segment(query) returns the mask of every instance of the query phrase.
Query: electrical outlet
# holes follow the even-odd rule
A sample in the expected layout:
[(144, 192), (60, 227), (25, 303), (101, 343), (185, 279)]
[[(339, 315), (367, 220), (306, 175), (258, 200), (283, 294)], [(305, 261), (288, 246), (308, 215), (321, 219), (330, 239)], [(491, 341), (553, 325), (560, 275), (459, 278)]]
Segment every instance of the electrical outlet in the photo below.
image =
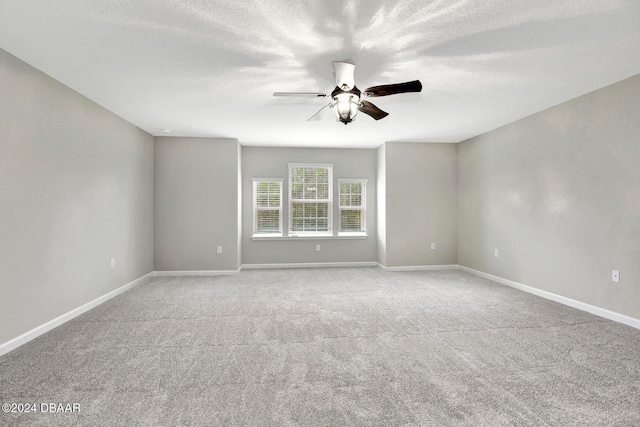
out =
[(111, 258), (110, 265), (111, 268), (115, 268), (115, 258)]
[(498, 249), (494, 249), (494, 255), (495, 257), (499, 257), (499, 253)]
[(321, 246), (322, 245), (318, 244), (316, 246), (316, 251), (320, 251), (321, 250)]
[(433, 242), (431, 244), (431, 249), (434, 250), (436, 249), (436, 244), (437, 243)]
[(617, 270), (612, 270), (612, 281), (617, 283), (620, 282), (620, 272)]
[(217, 253), (220, 254), (222, 253), (222, 246), (217, 246)]

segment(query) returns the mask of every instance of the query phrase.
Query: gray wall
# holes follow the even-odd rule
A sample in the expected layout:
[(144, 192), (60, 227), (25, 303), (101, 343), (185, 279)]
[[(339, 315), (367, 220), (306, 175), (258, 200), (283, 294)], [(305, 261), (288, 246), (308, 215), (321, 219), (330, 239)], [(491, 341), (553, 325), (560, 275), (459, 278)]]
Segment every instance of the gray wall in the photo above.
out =
[(376, 187), (377, 193), (377, 220), (376, 224), (377, 236), (377, 261), (381, 266), (386, 266), (387, 262), (386, 251), (386, 245), (387, 241), (386, 234), (386, 158), (386, 144), (383, 144), (377, 148), (377, 183)]
[[(356, 262), (376, 262), (376, 149), (290, 148), (273, 148), (244, 146), (242, 150), (243, 202), (243, 225), (242, 260), (244, 264), (289, 263)], [(341, 239), (307, 240), (256, 241), (251, 240), (253, 220), (252, 215), (252, 178), (283, 178), (283, 201), (285, 208), (283, 214), (287, 220), (288, 163), (326, 163), (333, 164), (334, 183), (334, 195), (337, 194), (337, 179), (342, 178), (367, 178), (367, 230), (368, 238), (364, 240), (345, 240)], [(321, 244), (321, 251), (317, 252), (315, 248), (316, 244)], [(337, 216), (334, 214), (334, 227), (337, 227)], [(339, 210), (334, 202), (334, 213)], [(283, 226), (288, 226), (285, 220)]]
[[(459, 144), (459, 162), (458, 257), (461, 265), (640, 319), (640, 176), (640, 76), (635, 76)], [(621, 283), (611, 283), (611, 269), (621, 270)], [(499, 249), (499, 257), (494, 257), (495, 248)]]
[[(155, 141), (155, 271), (215, 270), (236, 270), (240, 267), (239, 252), (239, 206), (240, 190), (239, 186), (240, 150), (236, 139), (157, 137)], [(222, 254), (216, 252), (217, 246), (222, 246)]]
[[(0, 49), (0, 342), (1, 344), (153, 271), (153, 138), (149, 135), (6, 52)], [(110, 268), (111, 257), (115, 257), (115, 268)]]
[[(385, 144), (384, 151), (379, 150), (378, 155), (384, 154), (386, 211), (386, 234), (385, 267), (397, 267), (457, 264), (457, 146), (453, 144), (435, 144), (392, 142)], [(432, 242), (436, 243), (436, 249), (432, 250), (430, 246)]]

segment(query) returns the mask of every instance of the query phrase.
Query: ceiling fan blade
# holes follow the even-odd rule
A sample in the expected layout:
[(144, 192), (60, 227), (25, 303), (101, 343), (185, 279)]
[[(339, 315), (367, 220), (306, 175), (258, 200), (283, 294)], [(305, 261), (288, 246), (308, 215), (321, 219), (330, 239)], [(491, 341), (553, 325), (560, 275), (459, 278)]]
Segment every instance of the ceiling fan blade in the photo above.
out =
[(422, 88), (422, 83), (418, 80), (402, 83), (385, 85), (381, 85), (368, 88), (363, 91), (363, 94), (370, 97), (377, 97), (409, 92), (421, 92)]
[(367, 101), (361, 100), (358, 109), (359, 111), (369, 115), (376, 120), (380, 120), (388, 115), (388, 113), (380, 109), (373, 104)]
[(333, 63), (335, 71), (336, 82), (336, 86), (344, 90), (351, 90), (355, 86), (355, 82), (354, 75), (355, 65), (350, 63), (334, 61)]
[(329, 103), (316, 112), (315, 114), (307, 119), (307, 121), (316, 121), (321, 120), (324, 116), (327, 110), (325, 109), (331, 105), (331, 103)]
[(274, 91), (273, 96), (278, 97), (295, 97), (299, 96), (304, 97), (326, 97), (327, 95), (326, 93), (314, 92), (275, 92)]

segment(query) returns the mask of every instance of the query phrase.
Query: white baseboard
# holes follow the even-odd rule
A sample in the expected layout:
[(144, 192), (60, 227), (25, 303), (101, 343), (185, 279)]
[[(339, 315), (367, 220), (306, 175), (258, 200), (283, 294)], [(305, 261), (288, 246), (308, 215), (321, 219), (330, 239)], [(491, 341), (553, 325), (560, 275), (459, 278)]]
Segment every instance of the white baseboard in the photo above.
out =
[(110, 299), (134, 287), (139, 284), (145, 279), (154, 274), (151, 272), (120, 287), (87, 303), (51, 320), (23, 334), (4, 343), (0, 344), (0, 356), (7, 353), (64, 323), (84, 313)]
[(342, 267), (374, 267), (379, 264), (376, 262), (323, 262), (319, 263), (280, 263), (258, 264), (243, 264), (241, 267), (242, 270), (247, 269), (277, 269), (300, 268), (319, 268)]
[(459, 266), (457, 264), (445, 265), (432, 265), (410, 266), (396, 266), (386, 267), (381, 264), (377, 263), (377, 266), (381, 269), (385, 271), (395, 272), (402, 271), (408, 271), (431, 270), (437, 270), (458, 269)]
[(523, 291), (590, 313), (610, 320), (630, 326), (635, 328), (640, 329), (640, 319), (638, 319), (579, 301), (526, 285), (476, 270), (463, 266), (458, 266), (459, 269), (470, 273)]
[(154, 271), (153, 274), (155, 276), (210, 276), (227, 275), (231, 275), (238, 274), (239, 270), (189, 270), (187, 271)]

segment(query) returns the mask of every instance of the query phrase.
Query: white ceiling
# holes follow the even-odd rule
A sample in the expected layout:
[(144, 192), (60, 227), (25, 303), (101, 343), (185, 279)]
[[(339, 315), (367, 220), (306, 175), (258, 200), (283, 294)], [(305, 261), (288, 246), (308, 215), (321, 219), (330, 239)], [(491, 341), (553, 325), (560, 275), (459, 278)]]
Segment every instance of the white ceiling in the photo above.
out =
[[(243, 145), (375, 147), (386, 141), (459, 142), (567, 100), (640, 73), (640, 0), (431, 0), (316, 0), (312, 1), (290, 0), (0, 0), (0, 47), (37, 68), (153, 135), (166, 135), (161, 129), (170, 129), (175, 136), (237, 137)], [(368, 99), (391, 115), (377, 122), (362, 113), (347, 128), (329, 116), (320, 121), (305, 121), (329, 101), (321, 98), (273, 98), (273, 91), (332, 91), (334, 84), (332, 60), (356, 63), (355, 80), (359, 88), (418, 79), (423, 83), (423, 92)]]

